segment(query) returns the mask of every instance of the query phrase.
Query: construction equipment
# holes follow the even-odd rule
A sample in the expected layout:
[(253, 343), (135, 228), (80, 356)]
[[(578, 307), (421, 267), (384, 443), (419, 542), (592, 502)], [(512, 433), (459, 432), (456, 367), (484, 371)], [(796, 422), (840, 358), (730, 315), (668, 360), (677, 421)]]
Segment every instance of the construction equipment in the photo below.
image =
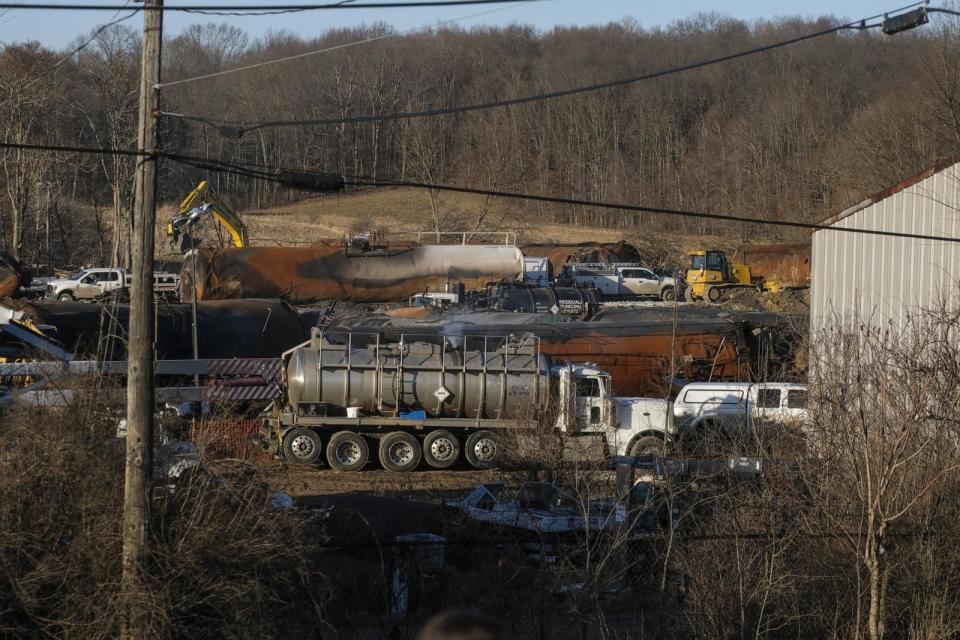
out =
[(202, 244), (190, 232), (209, 213), (217, 222), (229, 234), (234, 247), (243, 248), (249, 245), (245, 226), (239, 216), (222, 201), (211, 185), (206, 181), (201, 181), (198, 185), (180, 204), (177, 213), (167, 225), (168, 242), (172, 252), (184, 253)]
[(748, 288), (775, 293), (788, 289), (806, 288), (810, 286), (810, 244), (793, 245), (774, 244), (746, 246), (739, 251), (742, 261), (728, 259), (722, 250), (698, 250), (689, 252), (690, 266), (686, 275), (687, 296), (689, 300), (706, 299), (712, 302), (719, 302), (730, 289)]

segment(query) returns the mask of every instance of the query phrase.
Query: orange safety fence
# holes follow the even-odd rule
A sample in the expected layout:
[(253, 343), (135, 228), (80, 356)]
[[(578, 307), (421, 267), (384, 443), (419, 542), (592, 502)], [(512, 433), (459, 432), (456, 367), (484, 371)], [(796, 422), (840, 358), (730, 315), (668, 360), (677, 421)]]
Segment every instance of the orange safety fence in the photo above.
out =
[(257, 435), (260, 421), (249, 420), (210, 420), (194, 422), (190, 429), (190, 440), (196, 443), (202, 455), (209, 459), (218, 459), (233, 458), (247, 460), (264, 460), (271, 459), (272, 455), (250, 441), (251, 436)]

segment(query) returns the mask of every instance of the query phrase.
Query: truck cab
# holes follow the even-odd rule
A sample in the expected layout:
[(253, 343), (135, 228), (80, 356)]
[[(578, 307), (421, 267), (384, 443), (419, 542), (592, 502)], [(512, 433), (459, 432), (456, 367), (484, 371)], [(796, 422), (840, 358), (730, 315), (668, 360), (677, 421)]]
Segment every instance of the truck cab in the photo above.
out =
[(662, 452), (665, 443), (669, 445), (674, 433), (672, 402), (663, 399), (623, 397), (611, 395), (611, 375), (591, 365), (575, 364), (566, 364), (555, 368), (552, 372), (558, 379), (560, 403), (560, 409), (557, 422), (558, 429), (571, 436), (583, 436), (594, 435), (603, 437), (609, 456), (640, 455)]

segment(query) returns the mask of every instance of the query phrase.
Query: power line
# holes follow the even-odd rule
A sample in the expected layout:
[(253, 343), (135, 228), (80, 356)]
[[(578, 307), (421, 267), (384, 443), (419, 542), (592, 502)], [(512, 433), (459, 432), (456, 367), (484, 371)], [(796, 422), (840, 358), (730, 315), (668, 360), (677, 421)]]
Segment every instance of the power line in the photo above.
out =
[[(509, 199), (663, 215), (749, 224), (853, 233), (879, 236), (955, 243), (960, 242), (960, 238), (857, 228), (839, 227), (815, 223), (757, 218), (738, 215), (685, 210), (551, 196), (401, 180), (378, 179), (364, 176), (337, 176), (331, 173), (300, 171), (251, 163), (237, 163), (210, 158), (159, 151), (155, 155), (160, 158), (206, 170), (268, 181), (294, 188), (291, 176), (312, 176), (320, 183), (333, 177), (342, 178), (343, 183), (355, 186), (381, 187), (386, 186), (464, 193)], [(0, 143), (0, 149), (8, 148), (25, 150), (140, 157), (152, 155), (144, 150), (34, 144)]]
[[(696, 62), (635, 76), (599, 83), (578, 86), (556, 91), (514, 98), (423, 110), (347, 117), (300, 120), (279, 120), (254, 122), (234, 121), (214, 121), (206, 117), (168, 112), (161, 112), (162, 116), (202, 123), (235, 137), (247, 132), (266, 128), (354, 124), (457, 114), (544, 101), (567, 96), (625, 86), (697, 69), (762, 53), (846, 30), (863, 30), (877, 28), (882, 24), (866, 24), (880, 15), (865, 18), (770, 44)], [(895, 10), (900, 11), (922, 3), (915, 3)]]
[[(125, 21), (133, 17), (137, 14), (137, 10), (128, 7), (131, 0), (128, 0), (114, 15), (111, 20), (104, 24), (97, 27), (89, 37), (54, 64), (41, 72), (19, 91), (22, 92), (31, 87), (48, 74), (53, 72), (88, 46), (105, 31), (110, 27)], [(116, 17), (124, 10), (130, 10), (128, 14), (120, 17)]]
[[(366, 2), (341, 2), (322, 4), (250, 5), (229, 5), (225, 6), (207, 5), (186, 5), (138, 6), (130, 9), (137, 12), (152, 11), (196, 13), (201, 12), (213, 13), (220, 12), (225, 15), (251, 15), (265, 15), (279, 13), (342, 9), (377, 9), (416, 8), (500, 4), (522, 2), (542, 2), (546, 0), (415, 0), (410, 2), (396, 1)], [(101, 11), (116, 11), (124, 9), (122, 5), (88, 4), (24, 3), (4, 2), (0, 4), (0, 10), (10, 9), (27, 10)]]
[[(286, 62), (305, 58), (391, 38), (399, 37), (416, 33), (419, 29), (410, 29), (405, 31), (395, 32), (389, 32), (379, 35), (289, 56), (202, 75), (158, 84), (155, 88), (166, 88), (196, 81), (210, 79), (222, 76), (255, 69)], [(452, 19), (440, 21), (437, 25), (451, 24), (465, 20), (497, 12), (511, 9), (524, 3), (521, 0), (513, 4)]]
[[(774, 220), (735, 215), (674, 209), (551, 196), (409, 181), (376, 179), (371, 177), (346, 175), (342, 177), (347, 184), (355, 186), (368, 186), (375, 187), (390, 186), (463, 193), (510, 199), (606, 209), (681, 217), (814, 230), (836, 231), (890, 237), (957, 243), (959, 238), (856, 228), (839, 227), (815, 223)], [(230, 163), (206, 159), (203, 168), (218, 171), (221, 165), (227, 172), (242, 175), (249, 171), (247, 176), (284, 184), (278, 173), (271, 176), (270, 171), (279, 172), (288, 170), (268, 167), (264, 165)], [(170, 161), (191, 164), (196, 161), (170, 155)], [(318, 176), (330, 176), (324, 173), (313, 173)], [(299, 172), (307, 174), (312, 172)]]

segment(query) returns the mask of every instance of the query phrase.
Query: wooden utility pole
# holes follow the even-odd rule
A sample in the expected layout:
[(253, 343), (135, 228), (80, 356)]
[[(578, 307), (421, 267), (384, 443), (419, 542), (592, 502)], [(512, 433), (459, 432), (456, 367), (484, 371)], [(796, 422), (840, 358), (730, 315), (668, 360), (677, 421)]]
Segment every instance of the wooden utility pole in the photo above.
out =
[(149, 619), (144, 610), (146, 595), (144, 574), (147, 563), (153, 465), (153, 416), (155, 407), (153, 381), (154, 343), (153, 272), (157, 174), (158, 85), (160, 80), (162, 32), (162, 0), (144, 0), (144, 23), (139, 112), (138, 149), (146, 153), (137, 157), (134, 198), (128, 359), (127, 420), (123, 539), (122, 587), (125, 602), (122, 635), (126, 640), (138, 640), (152, 636)]

